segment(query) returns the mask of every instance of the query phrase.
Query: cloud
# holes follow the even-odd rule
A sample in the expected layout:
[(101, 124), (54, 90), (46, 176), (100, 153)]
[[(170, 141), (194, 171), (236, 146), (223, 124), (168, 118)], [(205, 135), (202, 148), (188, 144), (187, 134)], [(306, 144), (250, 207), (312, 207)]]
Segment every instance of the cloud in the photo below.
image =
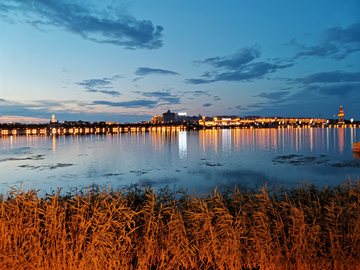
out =
[(155, 91), (157, 92), (143, 92), (142, 95), (146, 97), (151, 97), (162, 98), (166, 98), (171, 96), (171, 93), (167, 92)]
[(154, 75), (179, 75), (179, 73), (167, 70), (161, 69), (156, 69), (145, 67), (139, 67), (135, 72), (135, 74), (139, 76)]
[(360, 23), (355, 23), (346, 28), (337, 27), (329, 28), (323, 31), (320, 35), (319, 40), (316, 45), (310, 46), (301, 45), (296, 43), (292, 39), (291, 44), (298, 47), (298, 51), (295, 56), (295, 58), (310, 56), (320, 57), (325, 58), (331, 58), (336, 60), (340, 60), (346, 58), (350, 54), (355, 52), (360, 51)]
[(248, 81), (257, 78), (261, 78), (266, 74), (275, 72), (277, 69), (281, 69), (293, 66), (293, 64), (283, 65), (272, 64), (264, 62), (259, 62), (257, 63), (253, 63), (243, 67), (244, 68), (234, 71), (226, 72), (218, 74), (214, 79), (213, 81)]
[(22, 123), (36, 122), (41, 123), (47, 122), (51, 119), (49, 118), (51, 117), (47, 118), (32, 117), (26, 116), (22, 116), (6, 115), (2, 115), (4, 116), (0, 116), (0, 123), (7, 123), (11, 122)]
[[(230, 70), (237, 69), (257, 58), (260, 56), (260, 50), (257, 46), (254, 46), (250, 47), (245, 47), (239, 50), (234, 54), (229, 56), (221, 57), (216, 57), (208, 58), (203, 61), (197, 61), (194, 63), (199, 64), (207, 64), (212, 66), (216, 68), (222, 68)], [(205, 75), (207, 76), (210, 74), (206, 73)]]
[(282, 97), (288, 96), (290, 92), (288, 91), (280, 91), (276, 92), (266, 93), (261, 93), (258, 95), (253, 97), (260, 97), (272, 100), (278, 100), (284, 98)]
[(113, 107), (117, 107), (136, 108), (145, 107), (149, 108), (153, 108), (158, 102), (159, 101), (143, 100), (132, 100), (134, 101), (119, 102), (101, 101), (94, 101), (93, 100), (92, 105), (105, 105)]
[(159, 105), (165, 105), (180, 104), (181, 102), (180, 98), (176, 97), (170, 97), (168, 98), (163, 98), (159, 99), (163, 102), (159, 102)]
[(159, 103), (158, 105), (163, 105), (180, 104), (180, 102), (181, 102), (179, 97), (175, 95), (172, 95), (170, 91), (165, 91), (167, 92), (162, 91), (148, 92), (142, 92), (136, 91), (143, 96), (148, 97), (152, 97), (158, 99)]
[(267, 74), (272, 73), (278, 70), (290, 67), (294, 65), (293, 63), (284, 64), (263, 62), (252, 62), (260, 56), (260, 50), (256, 45), (251, 47), (246, 47), (240, 50), (236, 53), (232, 55), (224, 57), (218, 57), (208, 58), (203, 61), (196, 61), (195, 64), (206, 64), (215, 68), (212, 72), (206, 71), (201, 77), (203, 78), (187, 79), (186, 78), (185, 83), (192, 84), (200, 84), (211, 83), (220, 81), (235, 82), (241, 82), (250, 81), (254, 79), (261, 79)]
[(210, 98), (211, 94), (209, 94), (209, 91), (198, 90), (194, 91), (185, 91), (181, 93), (188, 94), (192, 94), (194, 96), (203, 96), (201, 95), (209, 96)]
[(137, 77), (133, 79), (132, 82), (136, 82), (144, 78), (142, 77)]
[(214, 101), (217, 101), (222, 99), (218, 96), (214, 96)]
[(86, 90), (86, 92), (100, 92), (106, 94), (108, 94), (114, 96), (120, 96), (121, 94), (120, 92), (107, 90), (105, 89), (110, 89), (113, 87), (110, 87), (114, 81), (122, 77), (120, 75), (116, 75), (110, 78), (96, 79), (91, 79), (85, 80), (76, 84), (83, 86)]
[(0, 106), (0, 115), (14, 116), (23, 116), (43, 118), (50, 118), (53, 113), (57, 114), (61, 112), (72, 114), (76, 113), (80, 110), (87, 110), (87, 103), (80, 102), (76, 100), (65, 100), (61, 101), (45, 100), (33, 100), (20, 102), (8, 100), (8, 101)]
[(204, 106), (202, 107), (208, 107), (213, 105), (210, 103), (206, 103), (202, 105)]
[(268, 107), (269, 105), (268, 103), (260, 102), (259, 103), (255, 103), (247, 106), (249, 108), (261, 108)]
[[(55, 113), (56, 119), (63, 121), (68, 120), (66, 121), (84, 120), (93, 122), (94, 121), (104, 121), (127, 122), (137, 122), (151, 120), (151, 115), (140, 113), (138, 115), (122, 114), (117, 113), (113, 106), (98, 109), (96, 104), (74, 100), (52, 101), (54, 100), (33, 100), (20, 103), (15, 101), (7, 100), (0, 108), (0, 120), (4, 122), (20, 122), (37, 121), (33, 118), (38, 118), (37, 122), (47, 122), (51, 119), (51, 115)], [(153, 108), (151, 102), (147, 104), (140, 101), (138, 105), (148, 105), (148, 108)], [(129, 108), (133, 108), (136, 104), (128, 104)], [(33, 120), (29, 120), (28, 116)], [(46, 121), (40, 120), (45, 119)]]
[(138, 20), (129, 15), (126, 15), (115, 8), (110, 6), (105, 10), (93, 10), (84, 2), (77, 3), (73, 1), (60, 1), (54, 0), (44, 1), (40, 0), (24, 1), (18, 1), (6, 0), (1, 4), (0, 11), (0, 18), (5, 19), (9, 17), (13, 18), (20, 13), (24, 15), (27, 23), (42, 31), (49, 26), (62, 29), (90, 41), (103, 44), (105, 43), (123, 47), (127, 49), (157, 49), (163, 46), (162, 38), (163, 26), (154, 26), (151, 20)]
[(343, 98), (347, 97), (349, 92), (360, 89), (360, 83), (342, 83), (340, 84), (335, 84), (320, 86), (310, 86), (304, 89), (314, 91), (327, 96), (336, 96), (339, 98)]
[(100, 92), (106, 94), (111, 95), (115, 97), (120, 96), (121, 94), (121, 93), (117, 91), (113, 91), (112, 89), (112, 91), (106, 90), (100, 90), (97, 92)]
[(360, 82), (360, 72), (354, 72), (356, 73), (339, 71), (334, 71), (332, 72), (323, 72), (317, 73), (301, 78), (296, 79), (297, 82), (300, 82), (305, 84), (318, 83), (329, 83), (350, 82)]
[(0, 99), (0, 102), (6, 102), (5, 99)]
[(210, 80), (200, 79), (187, 79), (186, 78), (185, 83), (190, 84), (203, 84), (211, 82)]

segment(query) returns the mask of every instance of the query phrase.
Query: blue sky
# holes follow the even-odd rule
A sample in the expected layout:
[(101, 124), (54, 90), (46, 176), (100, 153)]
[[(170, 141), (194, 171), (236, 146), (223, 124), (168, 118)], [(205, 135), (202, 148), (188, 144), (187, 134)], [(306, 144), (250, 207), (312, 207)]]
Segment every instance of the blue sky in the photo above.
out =
[(155, 1), (88, 1), (38, 0), (26, 1), (2, 0), (0, 7), (0, 122), (48, 121), (53, 113), (59, 121), (72, 120), (134, 122), (144, 121), (169, 109), (176, 112), (185, 112), (189, 115), (236, 115), (241, 117), (249, 115), (295, 117), (334, 118), (342, 104), (346, 119), (360, 120), (360, 1), (309, 0), (299, 1), (253, 0), (221, 1), (209, 0)]

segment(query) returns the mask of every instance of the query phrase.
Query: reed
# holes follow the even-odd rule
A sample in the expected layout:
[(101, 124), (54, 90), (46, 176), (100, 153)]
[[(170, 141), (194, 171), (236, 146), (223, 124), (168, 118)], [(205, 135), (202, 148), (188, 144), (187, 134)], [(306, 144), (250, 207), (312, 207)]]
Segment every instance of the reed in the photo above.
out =
[(61, 196), (59, 191), (42, 197), (40, 191), (31, 190), (26, 192), (14, 188), (9, 192), (0, 196), (0, 269), (266, 269), (360, 269), (360, 181), (352, 182), (348, 182), (338, 186), (321, 189), (307, 183), (294, 189), (274, 188), (263, 187), (255, 190), (246, 190), (236, 186), (220, 192), (216, 189), (211, 194), (191, 195), (182, 190), (174, 192), (167, 188), (156, 192), (149, 187), (134, 186), (127, 191), (96, 188), (90, 188), (83, 192)]

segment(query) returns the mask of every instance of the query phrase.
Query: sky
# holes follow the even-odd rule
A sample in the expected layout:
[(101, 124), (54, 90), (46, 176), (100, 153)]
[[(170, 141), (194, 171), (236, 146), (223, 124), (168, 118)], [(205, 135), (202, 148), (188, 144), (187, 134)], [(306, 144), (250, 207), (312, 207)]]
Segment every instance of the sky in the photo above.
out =
[(243, 116), (336, 118), (342, 104), (346, 119), (360, 120), (360, 0), (303, 0), (299, 1), (267, 0), (152, 0), (119, 1), (105, 0), (70, 1), (62, 0), (2, 0), (0, 4), (0, 122), (48, 122), (53, 113), (59, 121), (97, 121), (134, 122), (146, 121), (169, 110), (176, 112), (185, 112), (189, 115), (215, 116), (228, 115)]

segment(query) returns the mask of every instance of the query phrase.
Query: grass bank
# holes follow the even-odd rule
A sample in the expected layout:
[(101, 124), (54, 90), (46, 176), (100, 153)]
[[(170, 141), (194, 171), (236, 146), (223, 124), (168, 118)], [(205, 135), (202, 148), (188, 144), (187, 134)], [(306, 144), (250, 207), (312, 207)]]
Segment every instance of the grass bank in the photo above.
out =
[(0, 196), (0, 269), (300, 269), (360, 269), (360, 181), (352, 182), (322, 189), (306, 184), (293, 190), (260, 188), (256, 190), (246, 190), (234, 187), (224, 192), (215, 191), (201, 196), (191, 195), (184, 191), (172, 192), (168, 188), (155, 193), (151, 188), (134, 186), (130, 190), (90, 189), (85, 192), (71, 195), (61, 196), (57, 193), (43, 197), (36, 191), (25, 192), (15, 189)]

